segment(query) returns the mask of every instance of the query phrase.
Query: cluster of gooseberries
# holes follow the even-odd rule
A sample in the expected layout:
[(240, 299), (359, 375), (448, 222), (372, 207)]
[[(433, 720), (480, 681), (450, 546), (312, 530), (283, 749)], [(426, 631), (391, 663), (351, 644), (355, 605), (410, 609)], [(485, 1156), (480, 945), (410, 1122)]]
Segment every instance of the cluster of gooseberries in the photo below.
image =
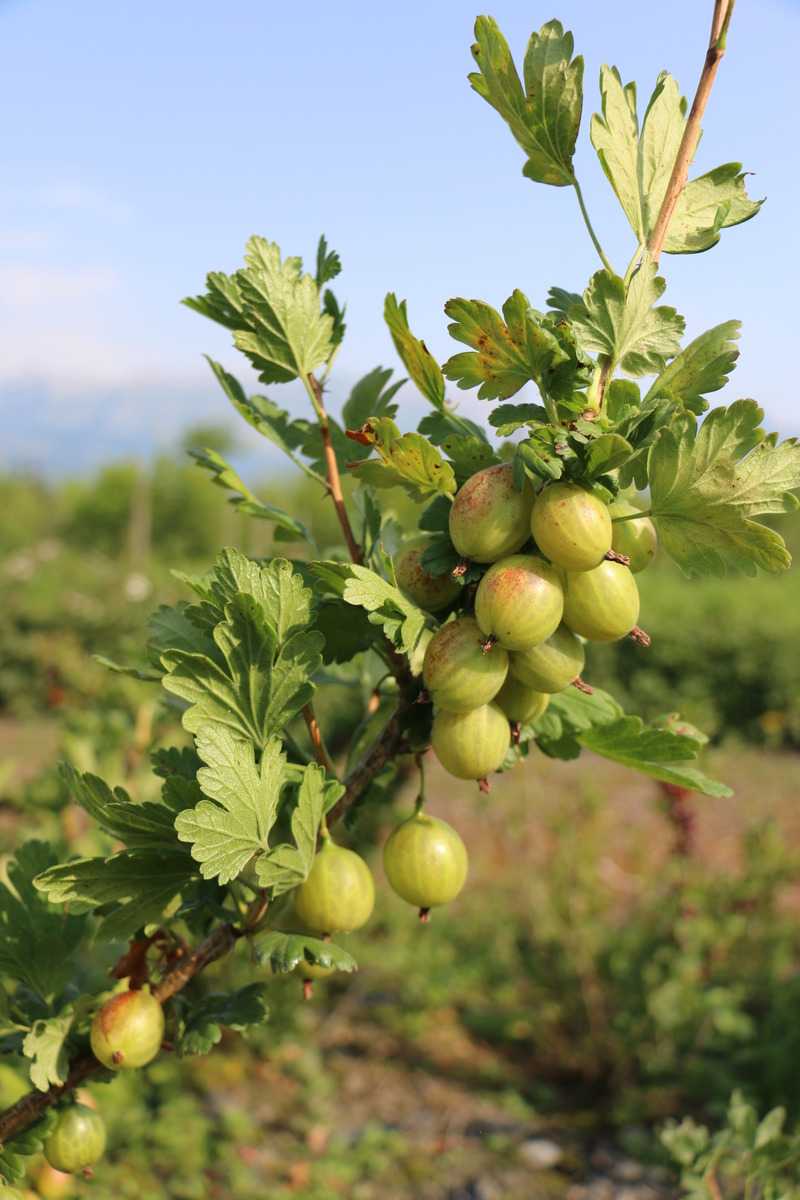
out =
[[(162, 1046), (165, 1024), (162, 1005), (148, 987), (138, 989), (128, 989), (115, 994), (101, 1006), (95, 1014), (90, 1028), (90, 1044), (95, 1057), (110, 1070), (128, 1070), (143, 1067), (155, 1058)], [(91, 1169), (103, 1156), (106, 1144), (106, 1129), (102, 1116), (93, 1106), (90, 1096), (86, 1098), (90, 1103), (72, 1100), (59, 1109), (55, 1123), (44, 1142), (43, 1149), (48, 1171), (52, 1169), (54, 1182), (61, 1178), (57, 1173), (91, 1175)], [(26, 1200), (30, 1194), (0, 1183), (0, 1200)], [(39, 1189), (43, 1196), (45, 1184), (40, 1180)]]
[[(589, 690), (580, 677), (585, 663), (584, 641), (611, 642), (629, 635), (646, 643), (648, 639), (638, 626), (639, 596), (634, 574), (645, 568), (655, 555), (656, 535), (653, 523), (625, 498), (607, 505), (598, 494), (576, 482), (552, 482), (535, 493), (528, 481), (518, 488), (511, 463), (482, 469), (467, 480), (455, 496), (449, 516), (450, 538), (463, 562), (458, 569), (462, 574), (468, 565), (488, 566), (475, 589), (465, 589), (453, 575), (435, 576), (424, 567), (425, 542), (417, 541), (399, 554), (396, 563), (397, 584), (412, 601), (434, 614), (451, 608), (452, 614), (431, 638), (424, 656), (423, 681), (434, 708), (432, 747), (443, 767), (457, 778), (477, 780), (487, 788), (486, 777), (501, 766), (521, 725), (534, 723), (545, 711), (552, 695), (572, 685)], [(471, 613), (460, 598), (475, 595)]]
[[(458, 833), (448, 823), (425, 812), (420, 799), (413, 814), (394, 829), (384, 845), (383, 864), (388, 882), (397, 895), (419, 909), (421, 921), (427, 921), (430, 909), (450, 902), (458, 896), (466, 879), (468, 867), (467, 849)], [(294, 894), (294, 912), (304, 928), (325, 938), (358, 929), (367, 922), (373, 910), (375, 893), (373, 878), (366, 861), (354, 851), (338, 845), (326, 831), (307, 878)], [(310, 996), (313, 980), (331, 975), (336, 967), (302, 961), (295, 970), (303, 977), (305, 997)]]

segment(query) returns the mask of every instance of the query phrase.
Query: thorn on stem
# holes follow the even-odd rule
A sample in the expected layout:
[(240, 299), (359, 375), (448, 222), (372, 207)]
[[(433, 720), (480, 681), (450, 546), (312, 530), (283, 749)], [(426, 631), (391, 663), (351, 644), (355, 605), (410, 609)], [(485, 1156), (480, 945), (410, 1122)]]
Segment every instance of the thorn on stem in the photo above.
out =
[(637, 643), (645, 648), (650, 646), (652, 641), (651, 637), (641, 627), (637, 625), (630, 632), (629, 636)]
[(418, 916), (420, 923), (425, 924), (429, 923), (430, 919), (430, 908), (420, 908)]
[(571, 681), (571, 685), (584, 694), (588, 695), (592, 695), (594, 690), (592, 686), (588, 684), (579, 676)]
[(625, 566), (630, 566), (630, 557), (626, 555), (617, 552), (612, 549), (605, 554), (605, 560), (618, 563)]

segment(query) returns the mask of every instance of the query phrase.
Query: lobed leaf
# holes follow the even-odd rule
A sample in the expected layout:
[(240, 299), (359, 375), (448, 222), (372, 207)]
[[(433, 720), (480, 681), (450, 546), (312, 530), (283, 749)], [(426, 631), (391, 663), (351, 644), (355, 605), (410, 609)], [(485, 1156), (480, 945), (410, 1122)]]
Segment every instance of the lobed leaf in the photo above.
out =
[(380, 488), (400, 486), (415, 499), (421, 502), (438, 494), (453, 494), (456, 489), (456, 479), (452, 468), (442, 457), (438, 450), (421, 434), (414, 432), (402, 434), (390, 417), (377, 417), (369, 419), (358, 431), (349, 431), (349, 437), (376, 450), (379, 459), (368, 458), (348, 465), (364, 483)]
[(735, 343), (739, 336), (741, 326), (739, 321), (731, 320), (716, 326), (697, 337), (678, 354), (652, 384), (644, 399), (643, 405), (663, 395), (698, 415), (707, 408), (704, 396), (725, 386), (739, 356), (739, 351)]
[(257, 961), (268, 965), (274, 973), (288, 973), (303, 962), (333, 968), (340, 971), (351, 972), (357, 969), (355, 959), (346, 951), (331, 942), (300, 934), (272, 930), (253, 938), (253, 947)]
[(727, 408), (713, 409), (699, 428), (691, 416), (662, 431), (649, 453), (648, 469), (651, 491), (651, 509), (664, 549), (688, 575), (754, 573), (757, 567), (771, 572), (787, 568), (792, 560), (780, 534), (753, 519), (757, 515), (787, 513), (797, 508), (796, 489), (800, 488), (800, 444), (793, 438), (778, 444), (759, 427), (764, 413), (753, 400), (739, 400)]
[(409, 327), (406, 300), (398, 301), (394, 293), (388, 293), (385, 299), (384, 317), (396, 349), (413, 383), (434, 408), (443, 409), (445, 401), (445, 384), (441, 369), (428, 350), (424, 342), (414, 336)]
[(473, 89), (499, 112), (528, 158), (522, 172), (532, 180), (556, 186), (573, 184), (572, 160), (581, 119), (583, 66), (582, 57), (573, 58), (573, 34), (564, 31), (559, 21), (551, 20), (531, 35), (524, 61), (524, 91), (507, 43), (494, 18), (483, 16), (477, 19), (472, 53), (479, 70), (468, 77)]
[(526, 296), (517, 289), (504, 304), (502, 317), (493, 307), (480, 300), (452, 299), (445, 304), (445, 312), (452, 320), (448, 330), (455, 339), (473, 347), (473, 351), (452, 356), (443, 366), (445, 375), (463, 389), (478, 387), (478, 399), (508, 399), (529, 382), (534, 382), (543, 395), (568, 396), (579, 381), (580, 364), (568, 339), (568, 332), (553, 315), (544, 315), (532, 309)]
[(664, 369), (667, 360), (678, 353), (685, 320), (670, 306), (654, 306), (666, 287), (653, 264), (644, 262), (634, 276), (627, 289), (622, 279), (604, 269), (595, 273), (580, 303), (570, 310), (570, 318), (583, 348), (608, 357), (611, 372), (618, 367), (636, 377)]

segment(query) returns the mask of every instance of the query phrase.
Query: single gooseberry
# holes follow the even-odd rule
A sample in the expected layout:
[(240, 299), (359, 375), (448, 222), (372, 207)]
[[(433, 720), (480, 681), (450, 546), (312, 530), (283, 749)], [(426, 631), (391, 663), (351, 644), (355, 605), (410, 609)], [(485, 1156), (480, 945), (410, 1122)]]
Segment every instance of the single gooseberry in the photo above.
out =
[(449, 574), (435, 576), (425, 569), (421, 561), (425, 549), (432, 544), (429, 538), (421, 538), (414, 541), (395, 556), (394, 564), (398, 587), (407, 597), (420, 607), (432, 613), (440, 611), (449, 605), (460, 594), (461, 584)]
[(585, 652), (582, 642), (563, 623), (544, 643), (524, 651), (511, 654), (509, 660), (509, 674), (524, 684), (541, 692), (552, 694), (561, 691), (580, 675), (585, 665)]
[(71, 1175), (55, 1170), (45, 1160), (36, 1174), (36, 1200), (61, 1200), (65, 1197), (74, 1195), (75, 1181)]
[(540, 643), (552, 634), (561, 622), (563, 611), (563, 589), (557, 569), (540, 557), (528, 555), (514, 555), (500, 560), (492, 565), (481, 580), (475, 598), (475, 616), (482, 632), (489, 637), (495, 638), (505, 650), (521, 650)]
[(103, 1155), (106, 1143), (106, 1133), (104, 1121), (98, 1112), (81, 1103), (74, 1103), (60, 1113), (56, 1125), (44, 1142), (44, 1154), (49, 1164), (56, 1170), (72, 1174), (81, 1171), (97, 1162)]
[(98, 1010), (93, 1019), (90, 1034), (91, 1050), (103, 1065), (111, 1069), (136, 1069), (144, 1066), (155, 1058), (162, 1045), (165, 1023), (162, 1006), (147, 988), (117, 993)]
[(354, 931), (364, 925), (371, 915), (374, 904), (374, 884), (370, 870), (365, 861), (353, 851), (335, 843), (330, 837), (326, 837), (316, 855), (307, 879), (294, 892), (294, 904), (296, 915), (310, 931), (325, 934)]
[(435, 706), (453, 712), (466, 712), (491, 700), (499, 690), (505, 680), (508, 668), (508, 654), (501, 645), (486, 645), (486, 637), (473, 617), (460, 617), (440, 627), (427, 646), (423, 666), (423, 682)]
[(404, 900), (420, 909), (420, 915), (424, 918), (430, 908), (448, 903), (455, 899), (462, 889), (467, 876), (468, 860), (466, 848), (459, 834), (447, 822), (419, 811), (396, 827), (385, 844), (383, 854), (384, 869), (392, 889)]
[(605, 561), (591, 571), (568, 574), (565, 598), (564, 621), (572, 631), (592, 641), (608, 642), (617, 640), (629, 634), (635, 627), (638, 619), (640, 603), (636, 582), (628, 567), (612, 561)]
[(529, 687), (510, 674), (497, 696), (495, 702), (503, 711), (510, 721), (527, 724), (535, 722), (546, 711), (551, 695)]
[(319, 963), (311, 963), (306, 960), (297, 964), (294, 969), (294, 973), (300, 976), (302, 980), (302, 987), (304, 999), (309, 1000), (313, 997), (313, 985), (315, 980), (329, 977), (337, 971), (333, 965), (326, 967)]
[(315, 963), (304, 961), (297, 964), (293, 971), (304, 979), (313, 980), (330, 977), (336, 972), (336, 967), (332, 965), (326, 966), (320, 963)]
[(527, 480), (519, 490), (515, 485), (512, 464), (503, 464), (485, 468), (469, 478), (456, 494), (450, 511), (449, 524), (450, 537), (457, 552), (465, 558), (483, 563), (491, 562), (517, 551), (530, 537), (530, 517), (534, 494)]
[(432, 746), (437, 757), (446, 770), (458, 778), (481, 780), (501, 766), (509, 749), (511, 732), (507, 717), (495, 703), (488, 703), (463, 714), (440, 710), (434, 718), (432, 732)]
[(544, 488), (537, 497), (532, 512), (531, 529), (539, 550), (554, 563), (568, 571), (587, 571), (598, 565), (612, 547), (612, 523), (607, 506), (595, 495), (581, 486), (571, 483), (553, 483)]
[[(613, 523), (613, 531), (612, 548), (618, 553), (628, 557), (630, 570), (635, 574), (644, 570), (655, 557), (658, 541), (655, 525), (649, 517), (643, 516)], [(631, 517), (640, 510), (628, 501), (619, 497), (609, 508), (612, 517)]]

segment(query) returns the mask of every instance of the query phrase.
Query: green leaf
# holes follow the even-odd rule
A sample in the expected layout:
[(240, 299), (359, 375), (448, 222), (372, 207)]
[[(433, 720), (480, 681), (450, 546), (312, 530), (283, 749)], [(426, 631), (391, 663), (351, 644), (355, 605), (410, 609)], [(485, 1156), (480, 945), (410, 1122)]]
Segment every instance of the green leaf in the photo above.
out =
[(107, 858), (85, 858), (51, 866), (37, 875), (35, 882), (37, 888), (56, 904), (79, 904), (94, 909), (114, 904), (115, 908), (102, 921), (97, 936), (107, 940), (116, 940), (130, 937), (147, 924), (160, 922), (165, 910), (195, 873), (191, 860), (181, 849), (167, 850), (144, 849), (124, 851)]
[(233, 492), (231, 502), (239, 512), (272, 522), (292, 539), (313, 542), (313, 538), (304, 524), (283, 510), (261, 500), (250, 490), (223, 456), (211, 449), (193, 450), (189, 452), (200, 467), (208, 471), (215, 485)]
[(573, 58), (573, 38), (557, 20), (552, 20), (531, 36), (524, 61), (524, 92), (507, 43), (494, 18), (482, 16), (474, 24), (476, 41), (471, 50), (480, 71), (468, 76), (474, 90), (497, 110), (528, 157), (522, 172), (530, 179), (555, 186), (566, 186), (573, 182), (572, 158), (581, 120), (583, 61), (580, 57)]
[(304, 432), (288, 413), (265, 396), (247, 396), (237, 379), (211, 358), (206, 356), (207, 361), (232, 405), (251, 427), (277, 447), (301, 470), (309, 477), (324, 483), (324, 479), (301, 459), (295, 452), (303, 444)]
[(547, 412), (541, 405), (528, 403), (521, 404), (501, 404), (494, 409), (489, 416), (489, 424), (493, 426), (500, 437), (508, 437), (519, 429), (529, 425), (534, 425), (548, 422)]
[(243, 1032), (249, 1028), (262, 1024), (268, 1019), (269, 1011), (266, 999), (266, 986), (261, 983), (253, 983), (230, 993), (215, 993), (205, 996), (197, 1003), (192, 1005), (183, 1019), (183, 1026), (177, 1045), (177, 1052), (182, 1057), (207, 1053), (221, 1041), (223, 1027)]
[(224, 617), (213, 629), (213, 644), (202, 649), (167, 648), (161, 658), (168, 672), (162, 686), (189, 703), (182, 722), (190, 732), (211, 721), (222, 724), (261, 747), (309, 701), (314, 691), (310, 680), (321, 664), (322, 636), (306, 629), (310, 618), (311, 593), (287, 561), (276, 559), (265, 565), (255, 563), (230, 549), (219, 559), (210, 592), (219, 606), (224, 606)]
[(739, 350), (735, 343), (740, 334), (741, 324), (735, 319), (718, 325), (698, 336), (676, 356), (654, 382), (645, 396), (644, 403), (662, 396), (667, 397), (698, 415), (708, 407), (702, 397), (725, 386), (739, 356)]
[(503, 306), (503, 316), (483, 301), (455, 298), (446, 303), (445, 312), (453, 321), (448, 331), (457, 340), (474, 348), (472, 352), (454, 355), (443, 365), (445, 375), (463, 389), (479, 387), (478, 399), (507, 399), (532, 380), (543, 394), (561, 396), (570, 392), (575, 382), (578, 366), (556, 317), (539, 313), (531, 307), (527, 297), (517, 289)]
[(375, 572), (363, 566), (355, 564), (349, 567), (342, 594), (346, 603), (364, 608), (370, 615), (370, 622), (381, 626), (388, 637), (405, 653), (413, 651), (425, 625), (426, 614), (411, 602), (395, 587)]
[(441, 369), (426, 347), (425, 343), (413, 335), (408, 324), (407, 305), (405, 300), (398, 302), (394, 293), (388, 293), (385, 300), (384, 317), (397, 352), (402, 361), (409, 376), (418, 389), (434, 408), (443, 409), (445, 401), (445, 384)]
[(294, 257), (282, 259), (279, 246), (255, 235), (247, 242), (244, 268), (231, 278), (217, 273), (207, 277), (207, 294), (184, 301), (188, 306), (234, 330), (234, 344), (247, 356), (263, 382), (287, 382), (299, 376), (306, 376), (327, 361), (333, 348), (333, 321), (330, 315), (320, 311), (319, 287), (311, 276), (303, 273), (301, 259)]
[(58, 1111), (52, 1107), (37, 1121), (28, 1127), (24, 1132), (5, 1142), (0, 1150), (0, 1178), (14, 1184), (23, 1182), (29, 1167), (27, 1159), (42, 1152), (44, 1142), (54, 1128), (58, 1118)]
[(378, 367), (366, 375), (354, 385), (342, 409), (342, 421), (345, 429), (358, 429), (369, 419), (375, 417), (395, 417), (398, 405), (394, 401), (394, 397), (406, 381), (402, 379), (390, 384), (393, 369), (385, 369)]
[(721, 229), (745, 222), (756, 215), (764, 201), (751, 201), (745, 189), (745, 176), (739, 163), (729, 163), (720, 166), (689, 182), (681, 193), (669, 225), (663, 248), (668, 253), (696, 253), (710, 249), (719, 241)]
[(635, 377), (664, 369), (667, 360), (678, 353), (685, 322), (675, 309), (667, 306), (654, 307), (656, 302), (665, 290), (665, 281), (658, 276), (653, 263), (643, 263), (632, 279), (627, 290), (622, 279), (604, 269), (593, 276), (579, 306), (575, 306), (569, 314), (583, 349), (605, 355), (609, 359), (611, 372), (618, 367)]
[(441, 447), (451, 464), (457, 485), (460, 486), (475, 473), (500, 462), (500, 458), (485, 438), (467, 434), (451, 434), (441, 443)]
[(704, 775), (700, 770), (685, 764), (696, 757), (698, 747), (692, 740), (666, 730), (645, 726), (639, 717), (627, 716), (611, 723), (595, 726), (578, 734), (578, 740), (583, 747), (611, 760), (628, 766), (653, 778), (717, 797), (727, 797), (733, 794), (729, 787)]
[(47, 1091), (51, 1085), (63, 1085), (66, 1081), (69, 1069), (69, 1059), (67, 1051), (67, 1041), (74, 1024), (76, 1015), (73, 1006), (69, 1006), (64, 1012), (57, 1016), (36, 1021), (23, 1041), (22, 1050), (25, 1057), (31, 1060), (30, 1074), (31, 1082), (40, 1091)]
[(740, 400), (728, 407), (713, 409), (698, 428), (690, 416), (662, 431), (649, 453), (648, 469), (651, 491), (651, 508), (662, 546), (688, 575), (754, 574), (757, 567), (773, 572), (790, 566), (791, 558), (779, 533), (752, 519), (759, 515), (792, 512), (799, 506), (793, 491), (800, 487), (800, 444), (793, 438), (778, 444), (759, 427), (764, 413), (753, 400)]
[(638, 175), (638, 124), (635, 82), (623, 86), (618, 69), (602, 66), (600, 74), (600, 86), (602, 105), (602, 116), (595, 114), (590, 122), (590, 137), (604, 171), (611, 184), (639, 242), (644, 243), (646, 237)]
[(81, 774), (68, 764), (62, 762), (60, 772), (65, 786), (72, 797), (97, 823), (109, 836), (123, 842), (131, 849), (164, 849), (172, 843), (177, 849), (173, 828), (174, 814), (166, 805), (152, 802), (134, 803), (121, 787), (111, 790), (103, 780), (89, 773)]
[(537, 741), (541, 749), (551, 757), (569, 759), (577, 757), (580, 752), (580, 745), (576, 738), (578, 734), (595, 726), (611, 723), (624, 714), (622, 708), (612, 696), (598, 688), (589, 694), (569, 686), (563, 691), (553, 696), (544, 715), (536, 722), (535, 731)]
[(351, 972), (357, 969), (357, 965), (353, 957), (346, 951), (329, 941), (325, 941), (305, 935), (275, 931), (269, 931), (252, 939), (256, 960), (269, 966), (274, 973), (288, 973), (300, 964), (306, 963), (333, 968), (340, 971)]
[(66, 914), (63, 910), (51, 906), (34, 884), (34, 879), (58, 860), (49, 844), (33, 840), (21, 847), (7, 865), (8, 882), (0, 886), (0, 972), (30, 989), (47, 1003), (72, 979), (75, 954), (87, 932), (87, 923), (84, 917)]
[(378, 488), (400, 486), (419, 503), (438, 494), (453, 494), (456, 489), (456, 479), (452, 468), (426, 438), (415, 432), (401, 434), (396, 424), (388, 416), (369, 419), (357, 432), (349, 435), (356, 440), (372, 447), (378, 452), (379, 459), (365, 459), (349, 465), (363, 482)]
[[(601, 68), (602, 115), (592, 117), (590, 136), (604, 171), (614, 189), (640, 245), (644, 247), (655, 227), (685, 128), (687, 105), (674, 78), (664, 72), (659, 76), (639, 131), (636, 104), (636, 89), (633, 83), (623, 86), (617, 68)], [(663, 249), (671, 253), (702, 252), (717, 243), (722, 228), (740, 223), (753, 217), (764, 201), (752, 202), (747, 195), (740, 163), (725, 164), (689, 182), (683, 189), (671, 219)]]
[(342, 600), (327, 600), (317, 609), (316, 628), (324, 636), (323, 662), (328, 663), (348, 663), (358, 654), (368, 649), (373, 642), (380, 636), (379, 631), (370, 623), (366, 611), (353, 611), (352, 607)]
[(315, 283), (319, 289), (339, 275), (342, 268), (340, 256), (336, 251), (329, 251), (325, 236), (321, 235), (318, 244), (316, 262)]
[(629, 459), (633, 453), (633, 447), (621, 435), (614, 433), (609, 433), (594, 439), (589, 444), (585, 458), (585, 471), (588, 479), (596, 479), (601, 475), (617, 468)]
[(280, 796), (285, 780), (285, 760), (279, 740), (273, 739), (265, 745), (260, 761), (257, 765), (253, 745), (218, 725), (208, 725), (198, 729), (196, 736), (197, 752), (207, 765), (198, 771), (198, 783), (207, 799), (176, 817), (175, 827), (180, 840), (191, 844), (191, 855), (200, 865), (201, 875), (207, 879), (216, 878), (221, 885), (237, 877), (255, 854), (267, 850), (269, 834), (276, 820)]
[(310, 764), (305, 768), (297, 795), (297, 801), (291, 816), (291, 832), (294, 844), (279, 844), (255, 860), (255, 870), (260, 886), (271, 888), (274, 898), (305, 882), (313, 863), (322, 815), (344, 793), (344, 788), (336, 781), (328, 779), (323, 768), (316, 764)]

